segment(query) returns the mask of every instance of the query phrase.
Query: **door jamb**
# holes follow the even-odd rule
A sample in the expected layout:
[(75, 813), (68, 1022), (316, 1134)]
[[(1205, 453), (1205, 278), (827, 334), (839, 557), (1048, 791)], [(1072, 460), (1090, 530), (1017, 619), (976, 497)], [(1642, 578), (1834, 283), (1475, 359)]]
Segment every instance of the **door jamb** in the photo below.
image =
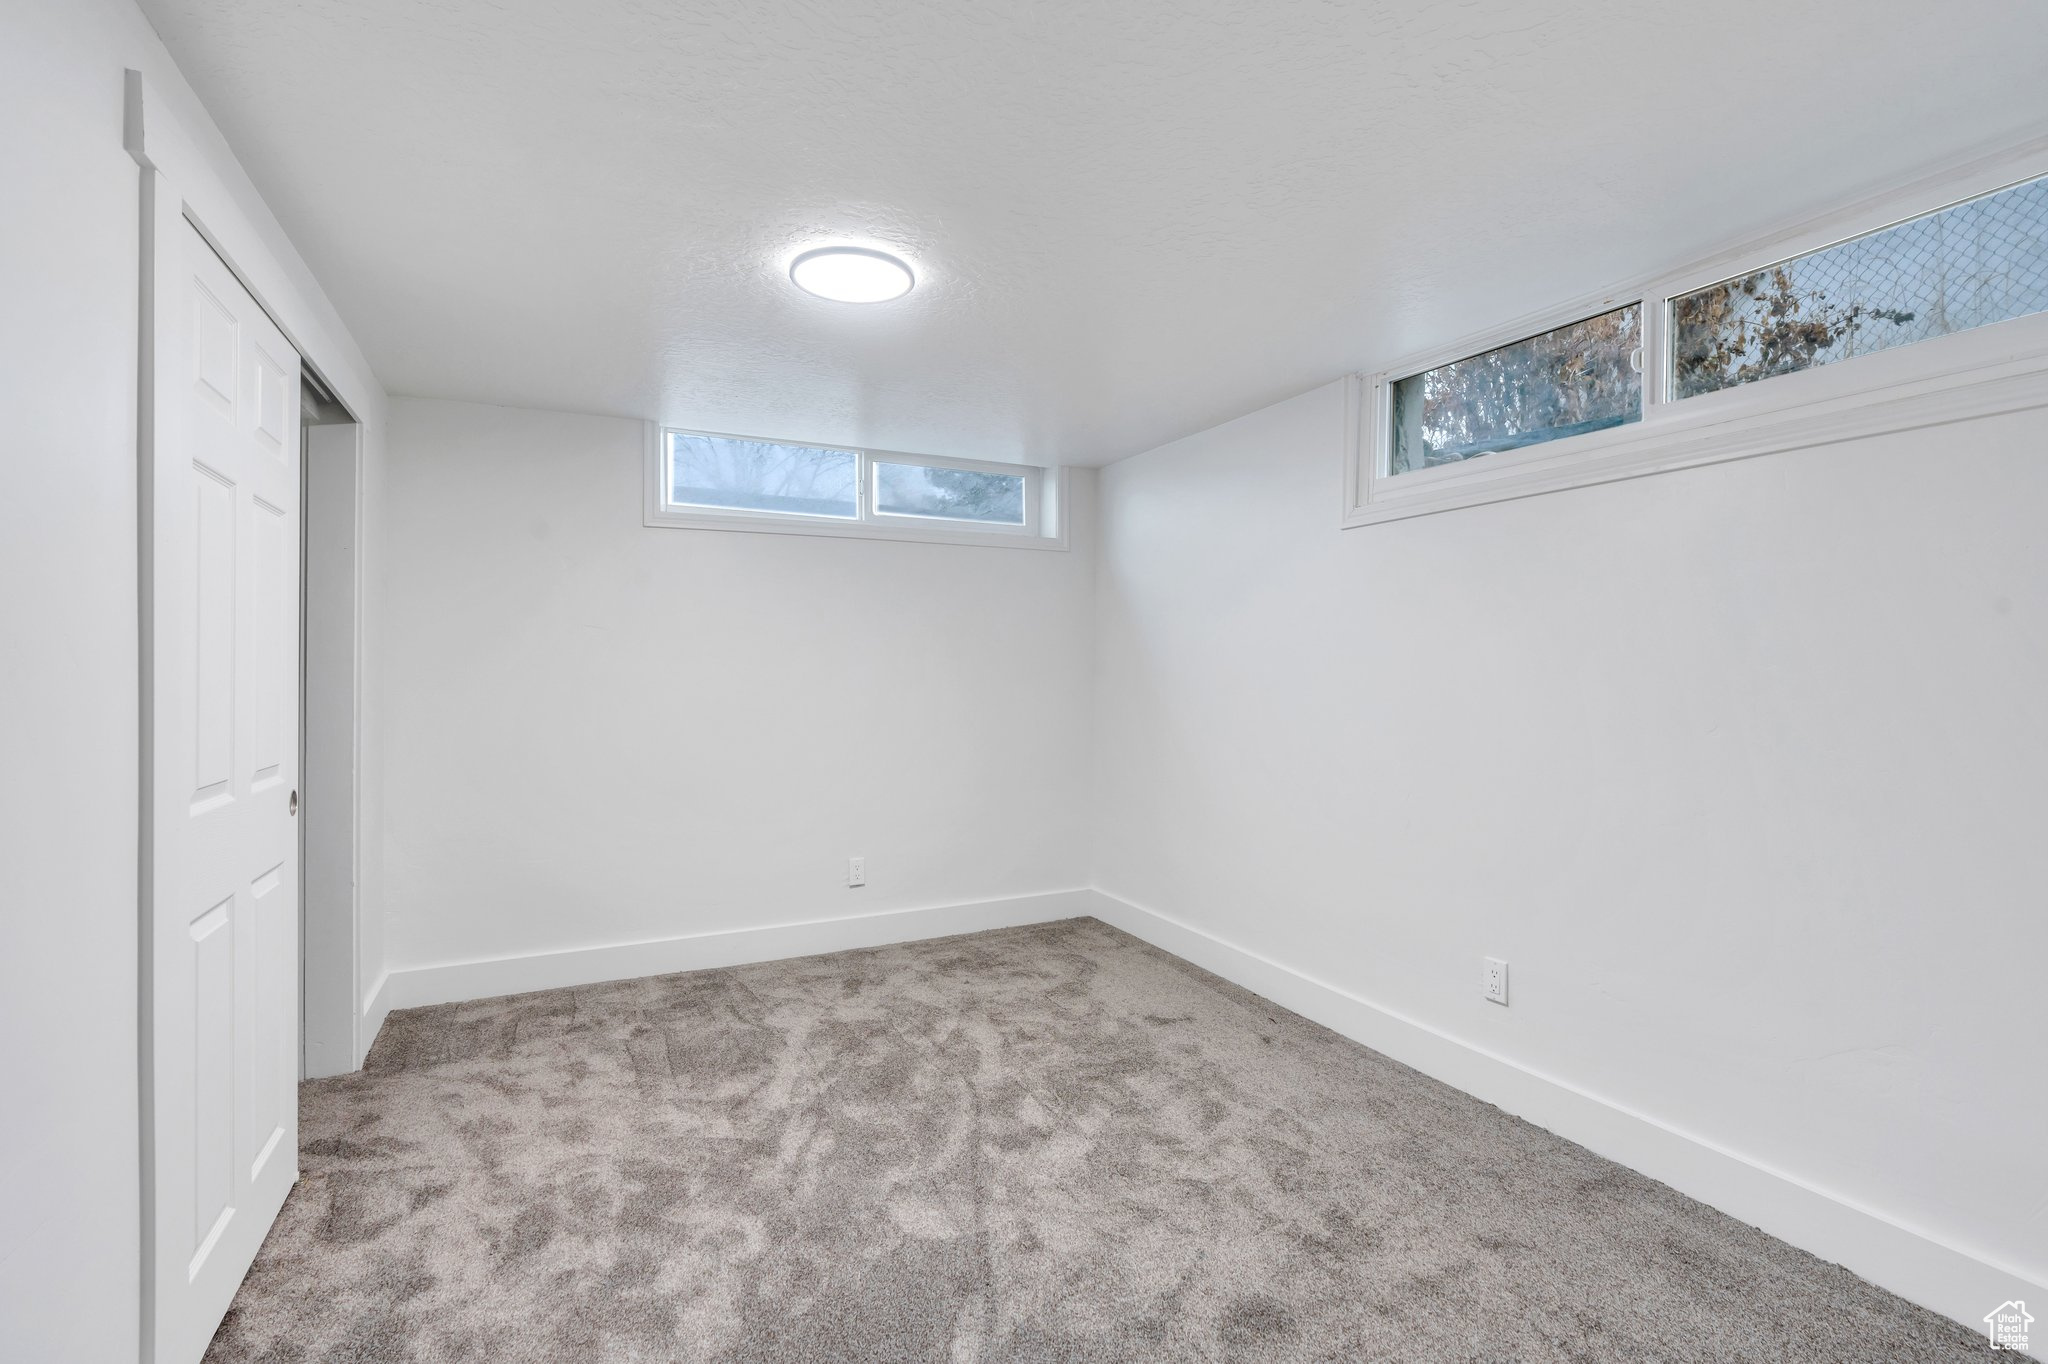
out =
[[(302, 426), (300, 674), (300, 778), (304, 816), (300, 822), (300, 1079), (320, 1078), (355, 1070), (370, 1040), (363, 1036), (360, 879), (361, 797), (363, 426), (350, 412), (348, 419)], [(347, 653), (346, 697), (334, 697), (332, 684), (319, 685), (311, 663), (319, 642), (331, 653), (341, 631), (316, 609), (313, 537), (329, 528), (328, 514), (339, 509), (341, 490), (316, 483), (316, 466), (347, 459), (348, 583)], [(343, 699), (349, 708), (345, 756), (328, 742)], [(307, 855), (339, 837), (346, 839), (347, 862), (337, 867), (327, 858)], [(338, 785), (345, 785), (347, 804), (337, 829), (327, 806)]]

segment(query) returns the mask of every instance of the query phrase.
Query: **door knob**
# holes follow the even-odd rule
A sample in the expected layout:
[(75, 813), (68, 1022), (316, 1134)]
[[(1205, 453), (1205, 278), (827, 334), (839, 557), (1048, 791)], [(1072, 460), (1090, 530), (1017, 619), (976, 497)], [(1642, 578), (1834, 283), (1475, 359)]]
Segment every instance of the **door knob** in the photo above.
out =
[(294, 789), (290, 794), (288, 805), (288, 814), (295, 816), (299, 805), (299, 799), (297, 791)]

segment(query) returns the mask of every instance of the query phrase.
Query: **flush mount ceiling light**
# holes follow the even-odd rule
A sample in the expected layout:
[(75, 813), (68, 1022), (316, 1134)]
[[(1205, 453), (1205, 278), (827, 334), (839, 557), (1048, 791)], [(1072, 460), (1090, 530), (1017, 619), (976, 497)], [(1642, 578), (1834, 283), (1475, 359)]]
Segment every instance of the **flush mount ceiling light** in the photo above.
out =
[(908, 294), (916, 279), (906, 262), (878, 250), (848, 246), (834, 246), (809, 250), (797, 256), (790, 266), (790, 277), (798, 287), (814, 295), (838, 302), (865, 303), (888, 301)]

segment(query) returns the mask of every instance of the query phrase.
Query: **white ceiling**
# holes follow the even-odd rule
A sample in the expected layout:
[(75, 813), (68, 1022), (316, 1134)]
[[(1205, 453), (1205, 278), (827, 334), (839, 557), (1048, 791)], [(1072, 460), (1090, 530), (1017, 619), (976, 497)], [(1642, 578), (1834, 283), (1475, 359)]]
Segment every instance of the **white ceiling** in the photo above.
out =
[[(1667, 266), (1958, 153), (2048, 130), (2048, 7), (2031, 0), (1658, 3), (1654, 0), (975, 0), (142, 0), (146, 10), (393, 392), (646, 417), (707, 429), (974, 457), (1106, 463), (1353, 370)], [(827, 304), (791, 289), (783, 270), (798, 249), (844, 239), (908, 256), (923, 278), (908, 299), (867, 307)]]

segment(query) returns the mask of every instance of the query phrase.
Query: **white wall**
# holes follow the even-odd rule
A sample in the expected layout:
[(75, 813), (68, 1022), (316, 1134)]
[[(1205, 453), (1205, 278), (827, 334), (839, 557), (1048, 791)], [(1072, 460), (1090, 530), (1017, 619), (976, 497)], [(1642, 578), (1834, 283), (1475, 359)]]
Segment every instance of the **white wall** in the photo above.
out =
[(123, 59), (137, 37), (107, 6), (11, 5), (0, 23), (0, 179), (9, 205), (0, 222), (0, 376), (9, 494), (0, 500), (0, 689), (5, 716), (0, 748), (0, 1035), (10, 1040), (0, 1059), (0, 1252), (0, 1358), (99, 1362), (134, 1356), (139, 1317), (136, 1046), (137, 718), (135, 413), (138, 207), (135, 164), (122, 149)]
[[(389, 960), (394, 970), (1062, 890), (1083, 885), (1093, 557), (1086, 547), (1066, 552), (643, 527), (643, 425), (632, 421), (406, 398), (393, 403), (387, 615)], [(1091, 475), (1078, 477), (1076, 545), (1088, 546)], [(848, 856), (867, 858), (867, 887), (843, 886)]]
[[(0, 508), (0, 924), (0, 1164), (0, 1358), (54, 1364), (134, 1359), (139, 1345), (137, 977), (138, 781), (136, 417), (140, 214), (137, 166), (123, 147), (124, 69), (140, 69), (167, 102), (248, 220), (314, 299), (319, 294), (139, 11), (126, 0), (3, 0), (0, 4), (0, 172), (7, 207), (0, 226), (0, 394), (8, 493)], [(359, 388), (367, 370), (342, 376)]]
[[(1103, 890), (1880, 1214), (1985, 1261), (2048, 1282), (2048, 1080), (2044, 1080), (2048, 769), (2048, 417), (2034, 411), (1340, 532), (1342, 385), (1333, 385), (1104, 470), (1100, 514), (1095, 881)], [(1512, 1007), (1484, 1003), (1477, 989), (1483, 954), (1511, 960)]]

